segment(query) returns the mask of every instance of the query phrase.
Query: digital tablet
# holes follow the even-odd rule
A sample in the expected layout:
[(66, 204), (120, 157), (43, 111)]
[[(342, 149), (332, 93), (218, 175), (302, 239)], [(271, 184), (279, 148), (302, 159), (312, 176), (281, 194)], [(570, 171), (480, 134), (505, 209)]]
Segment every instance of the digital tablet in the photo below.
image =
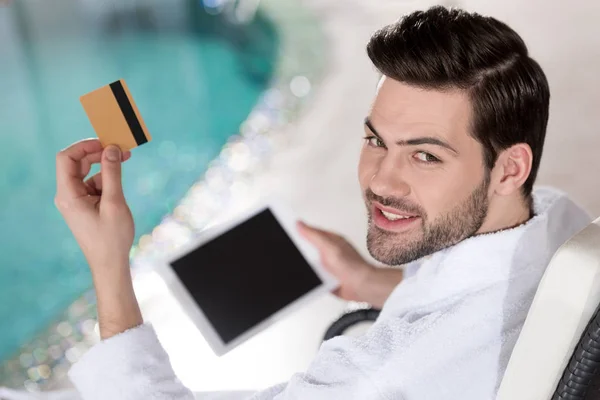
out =
[(183, 249), (157, 266), (157, 271), (161, 274), (172, 293), (201, 332), (215, 353), (220, 356), (262, 331), (275, 322), (315, 297), (331, 291), (337, 286), (337, 281), (320, 266), (318, 251), (297, 232), (295, 219), (292, 213), (279, 203), (270, 203), (249, 211), (232, 221), (210, 229)]

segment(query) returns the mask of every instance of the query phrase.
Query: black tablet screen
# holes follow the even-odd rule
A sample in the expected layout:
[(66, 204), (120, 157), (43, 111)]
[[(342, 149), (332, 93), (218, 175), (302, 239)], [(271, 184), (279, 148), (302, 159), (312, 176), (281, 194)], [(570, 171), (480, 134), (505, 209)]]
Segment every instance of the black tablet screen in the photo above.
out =
[(321, 281), (277, 221), (271, 211), (267, 209), (177, 260), (171, 264), (176, 274), (213, 326), (222, 340), (226, 344), (300, 297), (320, 285)]

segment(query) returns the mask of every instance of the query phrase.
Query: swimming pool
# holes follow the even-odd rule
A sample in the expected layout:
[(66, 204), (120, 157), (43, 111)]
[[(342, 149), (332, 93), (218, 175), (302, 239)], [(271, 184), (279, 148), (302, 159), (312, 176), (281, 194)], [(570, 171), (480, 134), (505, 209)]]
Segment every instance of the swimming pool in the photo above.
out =
[(198, 1), (128, 2), (125, 8), (102, 1), (70, 1), (44, 2), (22, 0), (0, 10), (0, 215), (0, 252), (2, 260), (0, 271), (0, 320), (4, 322), (0, 335), (0, 360), (6, 359), (91, 285), (90, 275), (82, 255), (53, 205), (55, 187), (54, 158), (57, 151), (74, 141), (95, 135), (78, 100), (80, 95), (120, 78), (125, 78), (154, 140), (134, 152), (124, 171), (126, 194), (135, 219), (137, 237), (151, 230), (201, 175), (248, 114), (271, 78), (278, 50), (278, 36), (273, 26), (259, 14), (248, 24), (229, 23), (223, 14), (211, 15)]

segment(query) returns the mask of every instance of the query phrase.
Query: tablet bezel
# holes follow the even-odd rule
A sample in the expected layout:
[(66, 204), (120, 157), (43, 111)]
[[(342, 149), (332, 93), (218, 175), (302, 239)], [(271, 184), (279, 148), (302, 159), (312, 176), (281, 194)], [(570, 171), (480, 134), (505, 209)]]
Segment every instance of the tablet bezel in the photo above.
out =
[[(263, 331), (279, 320), (290, 314), (315, 298), (332, 291), (338, 286), (337, 280), (322, 267), (318, 250), (304, 239), (297, 230), (294, 215), (281, 201), (272, 200), (250, 209), (233, 219), (203, 231), (195, 238), (176, 252), (155, 264), (155, 269), (163, 279), (172, 294), (182, 307), (188, 316), (200, 331), (217, 356), (221, 356)], [(321, 283), (316, 287), (277, 311), (272, 315), (246, 331), (227, 344), (223, 342), (207, 317), (174, 271), (171, 263), (191, 252), (267, 209), (270, 209), (273, 215), (309, 265), (320, 279)]]

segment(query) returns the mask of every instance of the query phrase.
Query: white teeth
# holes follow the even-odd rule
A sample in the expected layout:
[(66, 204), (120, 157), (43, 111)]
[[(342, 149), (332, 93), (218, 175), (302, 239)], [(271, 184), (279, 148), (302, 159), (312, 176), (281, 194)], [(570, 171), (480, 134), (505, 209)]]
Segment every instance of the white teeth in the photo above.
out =
[(401, 219), (405, 219), (412, 218), (409, 216), (404, 216), (396, 214), (395, 214), (381, 210), (382, 213), (388, 220), (393, 221), (399, 220)]

